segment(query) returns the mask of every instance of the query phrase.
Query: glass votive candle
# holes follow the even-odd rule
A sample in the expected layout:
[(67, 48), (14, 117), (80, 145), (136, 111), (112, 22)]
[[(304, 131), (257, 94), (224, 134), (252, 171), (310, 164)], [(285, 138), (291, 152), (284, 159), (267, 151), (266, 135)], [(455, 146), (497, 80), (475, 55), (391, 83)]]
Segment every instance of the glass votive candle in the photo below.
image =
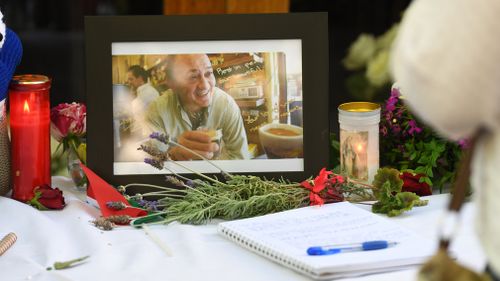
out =
[(51, 85), (51, 81), (48, 77), (41, 75), (19, 75), (13, 77), (9, 89), (10, 117), (11, 139), (11, 166), (12, 184), (13, 190), (12, 197), (17, 200), (25, 202), (31, 199), (34, 195), (34, 189), (44, 184), (51, 185), (50, 162), (50, 109), (49, 90)]
[(366, 183), (371, 183), (379, 167), (379, 133), (380, 111), (380, 105), (368, 102), (352, 102), (341, 104), (338, 109), (339, 113), (340, 137), (340, 155), (341, 173), (353, 179)]

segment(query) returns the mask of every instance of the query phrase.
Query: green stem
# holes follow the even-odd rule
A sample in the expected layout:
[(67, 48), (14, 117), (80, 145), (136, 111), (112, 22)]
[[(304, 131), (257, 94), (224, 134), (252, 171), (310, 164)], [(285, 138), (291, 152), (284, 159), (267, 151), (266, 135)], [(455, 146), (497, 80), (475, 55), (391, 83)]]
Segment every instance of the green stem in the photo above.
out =
[[(212, 196), (203, 192), (199, 191), (199, 190), (185, 184), (183, 184), (183, 188), (184, 187), (198, 193), (208, 197), (214, 198), (216, 198)], [(180, 175), (174, 171), (167, 167), (163, 167), (166, 169), (176, 176), (182, 178), (183, 180), (184, 178), (186, 182), (187, 181), (191, 180)], [(209, 201), (205, 199), (207, 202)], [(210, 177), (209, 179), (211, 179)]]
[(174, 141), (170, 140), (169, 142), (174, 145), (178, 146), (190, 152), (204, 160), (219, 170), (224, 174), (230, 177), (232, 177), (232, 175), (227, 172), (211, 161), (195, 151), (189, 148)]
[(176, 164), (189, 171), (201, 177), (218, 184), (223, 185), (228, 185), (217, 180), (200, 173), (184, 165), (179, 163), (176, 161), (171, 161), (171, 162)]
[[(138, 197), (139, 197), (143, 196), (141, 197), (157, 196), (162, 195), (171, 196), (175, 196), (175, 194), (156, 193), (151, 192), (153, 193), (148, 193), (137, 195), (132, 196), (129, 198), (134, 198), (134, 199)], [(176, 195), (180, 198), (182, 198), (185, 196), (181, 195)]]
[(184, 192), (183, 190), (166, 187), (156, 185), (146, 184), (135, 183), (131, 183), (124, 186), (125, 190), (126, 189), (129, 187), (133, 186), (146, 187), (150, 187), (160, 189), (171, 192)]

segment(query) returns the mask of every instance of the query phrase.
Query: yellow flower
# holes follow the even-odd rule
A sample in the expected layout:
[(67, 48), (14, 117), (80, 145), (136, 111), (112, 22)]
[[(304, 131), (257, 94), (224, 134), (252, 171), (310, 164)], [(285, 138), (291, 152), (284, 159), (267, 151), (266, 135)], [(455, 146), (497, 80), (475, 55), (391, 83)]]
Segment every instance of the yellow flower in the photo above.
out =
[(389, 57), (389, 50), (383, 50), (378, 53), (374, 58), (369, 61), (367, 67), (366, 72), (366, 76), (370, 83), (378, 87), (382, 86), (390, 81), (390, 77), (388, 69)]
[(353, 44), (349, 48), (347, 57), (343, 61), (344, 66), (349, 70), (355, 70), (363, 68), (366, 64), (373, 56), (376, 50), (376, 41), (373, 35), (367, 34), (361, 34)]
[(86, 143), (81, 143), (78, 147), (76, 152), (79, 158), (82, 162), (84, 164), (86, 164)]
[(376, 39), (376, 43), (377, 49), (382, 50), (389, 50), (391, 47), (394, 40), (398, 33), (399, 28), (399, 24), (394, 24), (392, 27), (383, 34)]

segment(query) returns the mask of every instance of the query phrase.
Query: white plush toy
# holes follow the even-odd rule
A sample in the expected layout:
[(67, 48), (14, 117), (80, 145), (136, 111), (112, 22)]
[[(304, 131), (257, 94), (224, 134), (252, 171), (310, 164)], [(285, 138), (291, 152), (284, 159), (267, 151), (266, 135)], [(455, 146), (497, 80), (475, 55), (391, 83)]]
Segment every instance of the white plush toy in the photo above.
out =
[(476, 202), (476, 221), (479, 236), (491, 270), (496, 276), (495, 280), (500, 280), (500, 225), (498, 216), (500, 212), (500, 49), (499, 45), (500, 23), (500, 1), (494, 0), (471, 1), (467, 0), (415, 0), (406, 11), (392, 50), (391, 64), (392, 72), (413, 112), (444, 135), (453, 139), (469, 137), (481, 128), (489, 130), (489, 134), (482, 137), (477, 144), (473, 163), (471, 183), (474, 189), (473, 195)]

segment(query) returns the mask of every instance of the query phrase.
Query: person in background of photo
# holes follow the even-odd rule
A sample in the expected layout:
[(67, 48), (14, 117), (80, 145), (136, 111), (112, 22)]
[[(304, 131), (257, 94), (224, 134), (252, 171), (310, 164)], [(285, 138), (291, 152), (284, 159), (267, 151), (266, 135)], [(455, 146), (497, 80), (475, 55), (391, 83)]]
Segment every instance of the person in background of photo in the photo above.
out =
[(144, 121), (144, 115), (150, 103), (160, 96), (159, 95), (158, 91), (148, 82), (149, 74), (144, 68), (138, 65), (133, 65), (128, 69), (127, 76), (127, 83), (134, 92), (136, 97), (132, 101), (131, 105), (132, 115), (134, 121), (132, 127), (132, 132), (140, 137), (146, 137), (148, 132), (147, 126)]
[[(232, 159), (249, 159), (247, 138), (240, 110), (233, 98), (222, 90), (215, 86), (215, 79), (211, 63), (207, 55), (203, 54), (188, 54), (186, 55), (168, 55), (167, 60), (167, 83), (170, 89), (159, 98), (152, 102), (146, 115), (146, 119), (152, 130), (162, 132), (167, 134), (178, 143), (191, 149), (209, 159)], [(191, 160), (200, 158), (180, 147), (172, 147), (169, 152), (173, 160)], [(213, 138), (207, 132), (220, 131), (222, 135), (222, 142), (213, 142)]]

